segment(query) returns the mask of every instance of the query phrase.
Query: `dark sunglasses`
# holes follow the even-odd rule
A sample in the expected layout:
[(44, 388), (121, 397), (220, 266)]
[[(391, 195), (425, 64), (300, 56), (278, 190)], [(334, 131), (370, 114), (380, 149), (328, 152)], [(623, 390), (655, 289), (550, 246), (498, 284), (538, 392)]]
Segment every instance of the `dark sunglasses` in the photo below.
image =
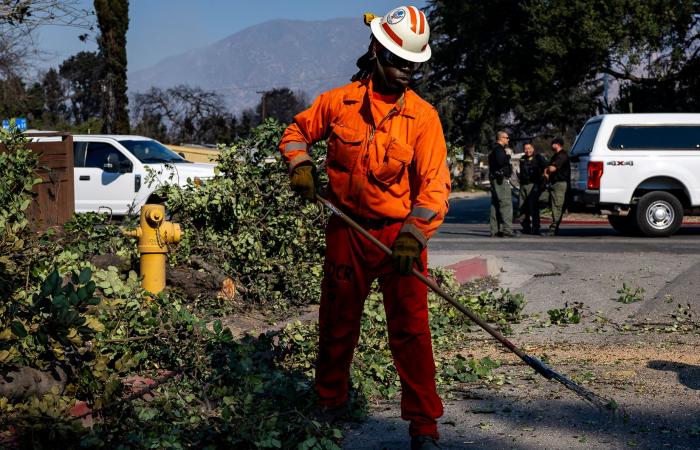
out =
[(416, 62), (412, 62), (404, 59), (396, 55), (385, 48), (378, 51), (377, 57), (380, 63), (385, 66), (389, 66), (401, 69), (403, 68), (407, 68), (413, 71), (417, 71), (421, 64), (422, 63)]

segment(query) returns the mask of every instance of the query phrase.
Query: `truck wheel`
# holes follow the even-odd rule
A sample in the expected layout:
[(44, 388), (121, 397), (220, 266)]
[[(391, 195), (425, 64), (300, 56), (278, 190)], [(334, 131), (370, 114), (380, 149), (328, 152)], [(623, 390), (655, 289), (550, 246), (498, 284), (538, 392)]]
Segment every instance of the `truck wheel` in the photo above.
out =
[(640, 231), (635, 219), (636, 218), (633, 210), (630, 214), (626, 216), (608, 215), (608, 220), (613, 229), (619, 233), (626, 236), (631, 236), (638, 235)]
[(645, 235), (651, 237), (667, 237), (675, 233), (681, 227), (683, 216), (683, 208), (679, 200), (673, 195), (667, 192), (661, 191), (654, 191), (646, 194), (639, 200), (636, 213), (636, 218), (640, 231)]

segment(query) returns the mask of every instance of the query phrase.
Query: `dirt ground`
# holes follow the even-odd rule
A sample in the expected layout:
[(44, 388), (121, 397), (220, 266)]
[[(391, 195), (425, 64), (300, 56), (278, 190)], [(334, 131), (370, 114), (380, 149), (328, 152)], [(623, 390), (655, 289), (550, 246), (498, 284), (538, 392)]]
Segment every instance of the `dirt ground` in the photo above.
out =
[[(476, 328), (455, 352), (478, 359), (488, 357), (501, 363), (491, 381), (454, 385), (441, 392), (446, 411), (439, 421), (442, 449), (453, 449), (700, 449), (700, 351), (700, 325), (680, 324), (669, 315), (656, 314), (657, 323), (651, 323), (632, 313), (634, 304), (611, 308), (609, 318), (592, 306), (586, 309), (581, 323), (557, 326), (544, 324), (542, 312), (534, 313), (515, 326), (509, 339), (529, 355), (542, 359), (555, 370), (596, 394), (614, 401), (617, 406), (614, 411), (597, 409), (557, 382), (544, 379), (485, 333)], [(407, 423), (400, 419), (400, 404), (396, 399), (370, 405), (369, 415), (364, 422), (344, 424), (343, 448), (349, 450), (402, 450), (408, 448)], [(314, 321), (317, 317), (317, 306), (312, 306), (284, 322), (270, 323), (263, 315), (252, 313), (232, 318), (225, 322), (237, 336), (249, 330), (253, 334), (279, 328), (293, 320)], [(496, 287), (498, 280), (483, 279), (468, 286), (473, 292)]]
[[(528, 342), (521, 347), (528, 354), (546, 360), (551, 367), (598, 395), (615, 401), (618, 406), (614, 411), (597, 409), (555, 381), (547, 381), (483, 335), (467, 342), (460, 353), (476, 358), (489, 357), (503, 364), (494, 373), (503, 377), (496, 383), (469, 383), (444, 392), (445, 413), (440, 420), (441, 444), (446, 449), (611, 449), (633, 448), (648, 449), (700, 449), (700, 354), (697, 350), (700, 338), (697, 333), (621, 332), (615, 330), (580, 332), (561, 327), (559, 333), (542, 335), (535, 332), (515, 333), (513, 341)], [(407, 449), (407, 425), (398, 417), (400, 408), (396, 401), (374, 405), (369, 420), (361, 424), (347, 424), (344, 449)]]

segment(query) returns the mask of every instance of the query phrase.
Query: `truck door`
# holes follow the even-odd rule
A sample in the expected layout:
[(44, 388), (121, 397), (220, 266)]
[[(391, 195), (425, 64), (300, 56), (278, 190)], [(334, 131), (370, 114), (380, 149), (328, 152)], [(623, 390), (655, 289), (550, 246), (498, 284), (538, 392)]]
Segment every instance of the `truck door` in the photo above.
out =
[(593, 121), (587, 123), (579, 134), (572, 148), (570, 157), (571, 167), (571, 190), (582, 192), (587, 189), (588, 175), (588, 163), (590, 160), (590, 154), (593, 148), (596, 137), (601, 124), (601, 120)]
[[(133, 162), (121, 151), (108, 142), (88, 141), (88, 142), (74, 142), (75, 168), (75, 198), (76, 212), (109, 212), (115, 215), (123, 215), (127, 213), (135, 197), (135, 183), (133, 171)], [(120, 166), (120, 171), (113, 173), (102, 170), (109, 153), (116, 153)]]

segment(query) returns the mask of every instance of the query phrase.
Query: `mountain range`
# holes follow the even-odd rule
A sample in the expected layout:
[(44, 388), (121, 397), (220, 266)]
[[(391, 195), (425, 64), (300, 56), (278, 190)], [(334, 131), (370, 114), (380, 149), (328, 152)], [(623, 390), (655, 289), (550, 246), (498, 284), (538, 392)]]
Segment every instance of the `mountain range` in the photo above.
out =
[(287, 87), (296, 92), (304, 92), (310, 101), (323, 91), (345, 84), (356, 71), (355, 60), (368, 49), (370, 31), (360, 19), (340, 18), (322, 21), (274, 20), (249, 27), (210, 45), (167, 57), (152, 66), (128, 74), (129, 93), (145, 92), (152, 87), (166, 88), (184, 84), (220, 94), (228, 108), (234, 113), (256, 106), (262, 97), (259, 91)]

